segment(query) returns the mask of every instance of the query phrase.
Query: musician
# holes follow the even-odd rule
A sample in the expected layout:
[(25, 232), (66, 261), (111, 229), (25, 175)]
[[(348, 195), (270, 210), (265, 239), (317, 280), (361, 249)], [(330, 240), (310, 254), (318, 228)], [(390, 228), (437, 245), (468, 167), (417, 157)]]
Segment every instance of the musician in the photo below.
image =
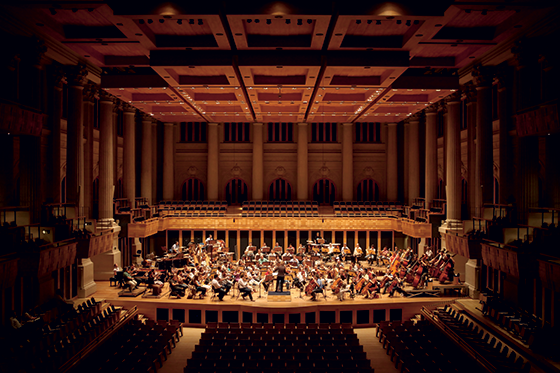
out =
[(198, 274), (200, 275), (195, 276), (193, 279), (192, 283), (195, 288), (195, 293), (201, 293), (200, 296), (203, 297), (206, 295), (207, 291), (210, 286), (208, 285), (204, 285), (203, 281), (202, 280), (202, 275)]
[(206, 240), (205, 241), (206, 245), (209, 245), (211, 241), (213, 241), (214, 240), (212, 235), (210, 234)]
[(292, 285), (300, 289), (302, 292), (306, 281), (305, 280), (305, 271), (303, 270), (298, 270), (295, 278)]
[(315, 301), (316, 299), (316, 295), (323, 292), (323, 289), (325, 285), (324, 280), (322, 280), (320, 275), (319, 274), (315, 274), (315, 282), (317, 283), (317, 287), (312, 291), (311, 296), (312, 296), (311, 300)]
[(252, 242), (250, 242), (246, 249), (244, 253), (245, 257), (248, 257), (253, 258), (255, 254), (254, 253), (254, 245), (253, 247)]
[(426, 257), (426, 258), (430, 259), (433, 254), (431, 247), (428, 246), (426, 249), (425, 253)]
[(373, 243), (367, 253), (366, 257), (365, 257), (366, 259), (369, 263), (371, 266), (373, 263), (373, 261), (377, 261), (377, 253), (374, 245)]
[(268, 259), (266, 255), (260, 254), (259, 254), (260, 256), (258, 260), (259, 265), (261, 265), (261, 266), (266, 263), (268, 263)]
[(408, 294), (404, 289), (404, 281), (398, 277), (393, 280), (393, 281), (397, 283), (393, 284), (393, 288), (389, 295), (389, 297), (393, 297), (394, 293), (397, 292), (403, 295), (403, 296), (407, 296)]
[(356, 244), (353, 255), (355, 263), (356, 262), (357, 262), (359, 258), (363, 255), (363, 251), (359, 244), (360, 243), (356, 243)]
[(248, 282), (248, 278), (246, 274), (240, 278), (238, 282), (238, 286), (240, 293), (244, 299), (248, 296), (251, 302), (255, 302), (252, 296), (252, 292), (253, 290), (250, 286)]
[(225, 270), (223, 269), (219, 270), (218, 269), (218, 274), (220, 282), (221, 282), (222, 286), (225, 290), (227, 295), (232, 287), (233, 287), (233, 282), (226, 277), (228, 277)]
[(349, 248), (348, 248), (346, 243), (344, 243), (342, 248), (341, 251), (342, 260), (345, 261), (347, 256), (351, 255), (351, 252)]
[(320, 232), (317, 232), (316, 239), (315, 237), (315, 242), (316, 244), (320, 244), (324, 242), (323, 238), (321, 237)]
[(168, 252), (171, 254), (178, 254), (179, 250), (179, 243), (180, 242), (176, 241), (169, 250)]
[(381, 288), (379, 280), (376, 279), (378, 278), (374, 278), (369, 280), (371, 281), (371, 282), (367, 290), (367, 298), (372, 299), (381, 298)]
[(265, 274), (264, 280), (262, 280), (262, 284), (266, 292), (268, 292), (268, 290), (273, 281), (273, 277), (272, 272), (270, 268), (268, 268)]
[(226, 290), (219, 281), (219, 277), (218, 274), (215, 274), (211, 284), (215, 292), (218, 293), (218, 297), (220, 301), (223, 301), (223, 299), (226, 294)]
[(285, 275), (287, 271), (283, 261), (280, 261), (280, 262), (277, 267), (273, 270), (273, 272), (277, 272), (276, 292), (282, 292), (283, 290), (283, 286)]

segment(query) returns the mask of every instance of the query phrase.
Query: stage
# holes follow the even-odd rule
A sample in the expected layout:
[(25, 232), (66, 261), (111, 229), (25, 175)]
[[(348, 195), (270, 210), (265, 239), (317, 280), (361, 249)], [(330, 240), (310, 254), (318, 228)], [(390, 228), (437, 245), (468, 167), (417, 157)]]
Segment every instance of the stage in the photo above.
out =
[(382, 294), (380, 299), (365, 299), (359, 294), (352, 299), (347, 294), (342, 302), (328, 290), (326, 300), (321, 294), (317, 294), (317, 300), (312, 301), (310, 296), (306, 296), (297, 289), (290, 289), (291, 301), (268, 300), (268, 295), (262, 290), (259, 299), (259, 292), (253, 293), (254, 302), (237, 297), (237, 290), (233, 289), (220, 301), (210, 293), (203, 299), (193, 299), (169, 297), (169, 289), (167, 283), (163, 291), (163, 295), (159, 298), (147, 296), (151, 291), (132, 297), (119, 297), (119, 293), (122, 289), (111, 287), (109, 281), (97, 281), (97, 291), (92, 295), (98, 300), (105, 300), (117, 306), (128, 308), (136, 305), (141, 313), (152, 319), (178, 319), (184, 322), (185, 326), (200, 327), (209, 322), (264, 322), (287, 323), (340, 322), (351, 323), (355, 327), (371, 327), (383, 320), (405, 320), (419, 313), (422, 306), (431, 309), (454, 301), (460, 297), (417, 297), (409, 298), (398, 295), (391, 297)]

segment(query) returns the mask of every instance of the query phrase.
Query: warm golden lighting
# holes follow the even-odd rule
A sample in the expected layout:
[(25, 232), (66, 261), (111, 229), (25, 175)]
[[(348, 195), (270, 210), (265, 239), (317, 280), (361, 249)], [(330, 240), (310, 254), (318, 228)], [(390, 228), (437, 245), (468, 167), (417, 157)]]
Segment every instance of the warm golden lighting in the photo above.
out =
[(393, 2), (385, 2), (376, 6), (372, 9), (371, 14), (379, 16), (388, 16), (386, 17), (393, 16), (391, 17), (405, 15), (410, 13), (406, 7), (402, 4), (397, 3)]

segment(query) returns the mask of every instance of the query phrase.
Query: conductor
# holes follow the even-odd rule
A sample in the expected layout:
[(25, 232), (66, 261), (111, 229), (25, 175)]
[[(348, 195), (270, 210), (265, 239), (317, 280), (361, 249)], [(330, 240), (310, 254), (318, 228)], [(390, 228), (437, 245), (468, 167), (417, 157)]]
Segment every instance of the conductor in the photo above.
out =
[(281, 292), (283, 291), (283, 287), (284, 279), (286, 272), (286, 268), (283, 261), (280, 261), (279, 265), (275, 268), (273, 272), (277, 272), (277, 277), (276, 292)]

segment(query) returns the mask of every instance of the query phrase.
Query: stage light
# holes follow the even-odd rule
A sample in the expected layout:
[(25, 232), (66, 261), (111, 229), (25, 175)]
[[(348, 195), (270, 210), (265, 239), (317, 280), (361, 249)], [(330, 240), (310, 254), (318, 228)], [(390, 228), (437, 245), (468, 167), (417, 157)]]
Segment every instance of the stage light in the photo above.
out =
[(153, 20), (152, 19), (148, 19), (147, 23), (148, 21), (148, 24), (152, 24), (153, 22)]
[(247, 19), (246, 22), (248, 23), (252, 23), (252, 19)]
[(359, 24), (357, 25), (361, 24), (361, 20), (356, 20), (356, 24)]
[(162, 25), (165, 21), (164, 19), (159, 19), (159, 21)]
[(267, 19), (266, 22), (267, 25), (270, 25), (271, 23), (271, 19)]
[(397, 20), (396, 23), (398, 25), (399, 25), (403, 22), (401, 20)]
[(297, 21), (297, 25), (300, 26), (303, 24), (302, 19), (298, 19)]
[(310, 24), (314, 23), (313, 22), (313, 20), (311, 19), (307, 19), (307, 23)]
[(177, 22), (178, 25), (182, 25), (182, 19), (178, 19)]
[(255, 19), (254, 21), (255, 23), (259, 23), (261, 21), (259, 19)]
[(194, 19), (190, 19), (189, 22), (190, 25), (194, 25)]
[(198, 19), (198, 25), (203, 25), (203, 20), (202, 19)]
[(409, 20), (406, 21), (406, 26), (411, 26), (411, 21)]
[(376, 23), (376, 25), (381, 25), (381, 21), (379, 20), (377, 20)]
[(290, 19), (286, 19), (285, 22), (285, 23), (289, 25), (291, 22), (291, 20)]
[(367, 20), (367, 24), (371, 25), (372, 24), (372, 20)]

